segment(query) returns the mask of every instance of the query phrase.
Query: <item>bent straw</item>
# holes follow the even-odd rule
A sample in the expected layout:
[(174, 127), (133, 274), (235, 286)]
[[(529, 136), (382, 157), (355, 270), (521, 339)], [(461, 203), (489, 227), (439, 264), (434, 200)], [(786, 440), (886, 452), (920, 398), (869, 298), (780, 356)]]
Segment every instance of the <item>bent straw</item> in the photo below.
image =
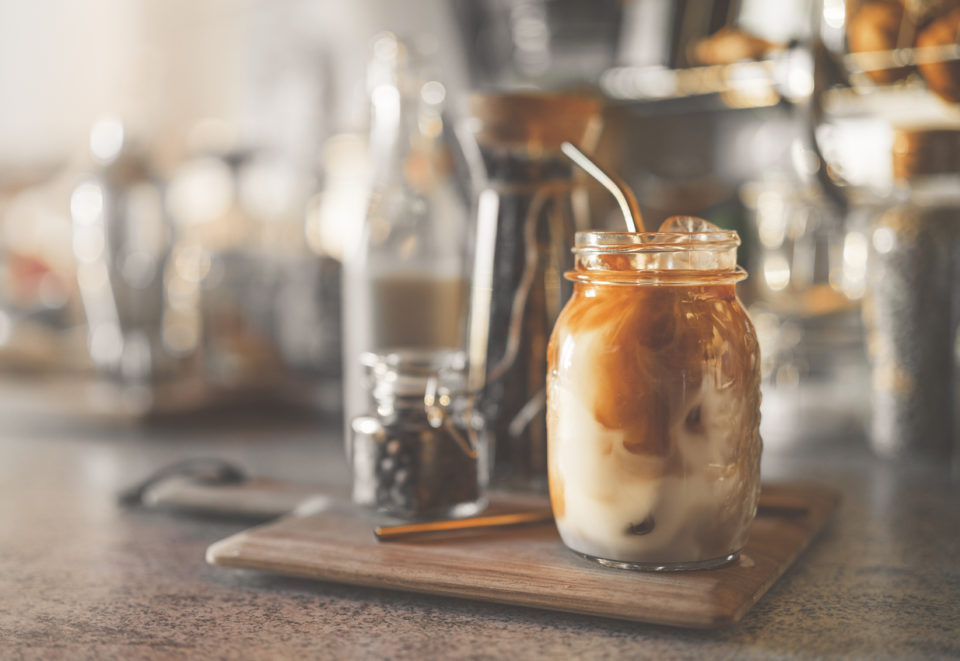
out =
[(628, 231), (635, 233), (644, 231), (643, 220), (635, 196), (629, 187), (618, 178), (606, 172), (570, 142), (562, 142), (561, 147), (562, 152), (575, 163), (589, 174), (609, 191), (617, 201), (623, 215)]

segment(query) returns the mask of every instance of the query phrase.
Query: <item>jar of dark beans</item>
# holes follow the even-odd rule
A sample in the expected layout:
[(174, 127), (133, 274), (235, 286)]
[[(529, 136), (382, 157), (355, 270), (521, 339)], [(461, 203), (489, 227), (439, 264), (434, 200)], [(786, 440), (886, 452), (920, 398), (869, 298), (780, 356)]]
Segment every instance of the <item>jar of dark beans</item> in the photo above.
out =
[(476, 395), (466, 389), (466, 362), (463, 352), (448, 350), (400, 350), (387, 353), (366, 353), (361, 358), (366, 372), (370, 413), (352, 419), (349, 451), (353, 474), (353, 498), (355, 502), (374, 507), (381, 513), (406, 519), (462, 517), (473, 515), (486, 506), (485, 493), (489, 471), (489, 444), (483, 419), (476, 407)]

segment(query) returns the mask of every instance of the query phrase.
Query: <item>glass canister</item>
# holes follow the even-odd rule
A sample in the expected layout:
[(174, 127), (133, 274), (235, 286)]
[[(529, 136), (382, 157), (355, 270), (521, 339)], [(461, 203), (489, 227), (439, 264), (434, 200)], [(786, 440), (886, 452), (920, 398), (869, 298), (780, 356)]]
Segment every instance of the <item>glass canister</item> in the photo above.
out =
[(698, 219), (674, 217), (654, 233), (579, 232), (575, 240), (575, 269), (566, 275), (574, 282), (574, 293), (557, 321), (548, 349), (548, 429), (550, 494), (558, 529), (568, 548), (606, 566), (657, 571), (697, 569), (722, 565), (737, 558), (756, 512), (760, 486), (760, 355), (755, 330), (736, 294), (736, 283), (747, 275), (735, 262), (739, 236)]
[(466, 390), (466, 359), (462, 350), (403, 350), (382, 354), (367, 352), (360, 359), (366, 370), (369, 399), (369, 411), (352, 419), (348, 449), (353, 471), (353, 501), (374, 507), (381, 513), (407, 519), (462, 517), (477, 514), (486, 504), (485, 494), (489, 473), (489, 446), (483, 418), (476, 407), (476, 395)]
[(899, 459), (918, 459), (930, 462), (949, 461), (959, 437), (957, 356), (960, 322), (960, 128), (902, 128), (895, 132), (892, 163), (896, 186), (888, 208), (878, 215), (872, 226), (868, 296), (863, 307), (872, 374), (870, 439), (873, 449), (882, 456)]

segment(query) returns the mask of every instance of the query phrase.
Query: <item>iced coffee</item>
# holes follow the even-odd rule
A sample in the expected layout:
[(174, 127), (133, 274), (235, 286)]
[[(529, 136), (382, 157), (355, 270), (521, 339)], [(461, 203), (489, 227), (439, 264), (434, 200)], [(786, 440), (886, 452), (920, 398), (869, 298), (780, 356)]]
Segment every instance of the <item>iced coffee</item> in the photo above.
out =
[(755, 513), (760, 484), (759, 389), (759, 352), (755, 332), (734, 288), (747, 274), (736, 265), (737, 235), (695, 218), (668, 219), (657, 233), (579, 233), (575, 245), (576, 269), (567, 275), (575, 282), (574, 293), (557, 322), (549, 346), (548, 403), (549, 480), (552, 505), (560, 534), (568, 548), (607, 565), (648, 570), (694, 569), (722, 565), (738, 557)]

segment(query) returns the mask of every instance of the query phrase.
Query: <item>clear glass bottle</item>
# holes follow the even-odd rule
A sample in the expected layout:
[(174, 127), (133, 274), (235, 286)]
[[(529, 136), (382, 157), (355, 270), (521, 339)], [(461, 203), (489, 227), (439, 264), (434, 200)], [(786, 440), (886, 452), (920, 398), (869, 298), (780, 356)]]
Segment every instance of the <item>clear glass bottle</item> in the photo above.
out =
[(574, 292), (555, 326), (548, 351), (548, 437), (550, 494), (557, 525), (567, 547), (607, 566), (662, 571), (703, 568), (724, 564), (738, 557), (755, 514), (760, 485), (760, 359), (755, 331), (736, 293), (736, 283), (747, 275), (735, 262), (739, 236), (696, 219), (668, 219), (657, 233), (578, 232), (575, 248)]
[(869, 406), (869, 382), (860, 306), (866, 283), (866, 230), (875, 202), (866, 191), (849, 189), (845, 192), (852, 205), (845, 216), (840, 216), (818, 189), (800, 186), (788, 179), (774, 177), (743, 186), (740, 196), (751, 211), (745, 242), (749, 247), (747, 268), (756, 275), (741, 292), (756, 327), (762, 351), (763, 402), (761, 431), (766, 448), (785, 448), (843, 436), (864, 437)]
[(453, 160), (443, 122), (445, 87), (430, 77), (393, 35), (380, 35), (374, 45), (370, 93), (372, 108), (371, 145), (373, 180), (367, 216), (356, 245), (347, 247), (343, 265), (344, 381), (345, 415), (347, 423), (363, 411), (366, 398), (363, 385), (361, 355), (365, 352), (384, 353), (399, 349), (461, 349), (465, 346), (466, 278), (469, 255), (467, 198), (453, 175)]
[(351, 420), (350, 451), (353, 473), (353, 495), (356, 502), (372, 505), (381, 513), (408, 519), (460, 517), (473, 515), (483, 509), (489, 472), (489, 447), (484, 421), (476, 407), (476, 394), (466, 389), (466, 363), (463, 351), (405, 350), (386, 354), (366, 353), (360, 358), (366, 370), (366, 384), (369, 400), (367, 412)]

